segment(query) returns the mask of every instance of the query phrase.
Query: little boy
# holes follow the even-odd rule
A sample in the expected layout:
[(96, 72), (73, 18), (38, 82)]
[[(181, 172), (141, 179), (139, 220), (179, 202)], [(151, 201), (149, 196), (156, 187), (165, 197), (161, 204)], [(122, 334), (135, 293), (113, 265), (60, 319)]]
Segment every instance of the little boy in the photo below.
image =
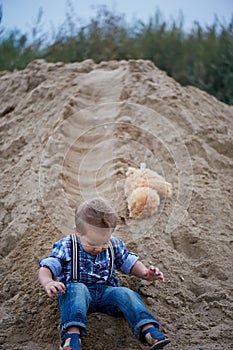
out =
[[(116, 274), (116, 270), (150, 281), (160, 280), (164, 282), (163, 273), (153, 266), (146, 268), (143, 263), (138, 260), (138, 256), (128, 251), (123, 241), (111, 236), (117, 224), (117, 214), (108, 202), (102, 198), (94, 198), (81, 204), (75, 211), (75, 232), (77, 239), (77, 249), (75, 255), (73, 249), (73, 242), (70, 235), (64, 238), (54, 244), (52, 253), (46, 258), (40, 261), (39, 280), (50, 298), (58, 297), (58, 304), (60, 311), (60, 327), (61, 343), (60, 350), (81, 350), (81, 337), (86, 334), (87, 324), (86, 318), (89, 313), (100, 312), (113, 316), (124, 316), (136, 338), (150, 345), (152, 349), (161, 349), (171, 341), (159, 331), (159, 323), (147, 309), (139, 295), (135, 292), (128, 288), (118, 286), (118, 280)], [(76, 270), (76, 278), (74, 281), (74, 270)], [(73, 262), (76, 257), (75, 268)]]

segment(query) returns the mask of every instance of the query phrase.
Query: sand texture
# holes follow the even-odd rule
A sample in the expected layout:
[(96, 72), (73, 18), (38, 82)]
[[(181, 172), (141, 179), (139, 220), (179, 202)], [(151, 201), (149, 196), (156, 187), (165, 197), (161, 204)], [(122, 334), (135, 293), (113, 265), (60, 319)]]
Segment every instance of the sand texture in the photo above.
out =
[[(0, 350), (57, 350), (59, 343), (59, 317), (55, 301), (49, 299), (38, 282), (38, 261), (51, 251), (52, 243), (73, 231), (75, 206), (87, 197), (99, 195), (107, 197), (117, 209), (120, 221), (115, 235), (125, 241), (130, 249), (139, 254), (145, 265), (156, 264), (163, 272), (167, 283), (158, 282), (150, 283), (127, 276), (120, 276), (121, 283), (139, 292), (148, 307), (160, 321), (162, 330), (171, 336), (172, 343), (167, 346), (166, 350), (229, 350), (233, 348), (233, 241), (232, 237), (233, 217), (232, 213), (233, 109), (204, 92), (192, 87), (183, 87), (157, 68), (149, 61), (140, 60), (103, 62), (97, 65), (91, 60), (72, 64), (49, 63), (38, 59), (29, 64), (24, 71), (1, 72), (0, 79), (1, 182), (0, 287)], [(139, 219), (130, 219), (124, 189), (127, 167), (139, 168), (143, 161), (149, 169), (156, 172), (172, 185), (172, 196), (161, 200), (157, 211), (151, 216)], [(125, 321), (100, 314), (88, 316), (89, 334), (83, 341), (83, 350), (147, 349), (133, 337)]]

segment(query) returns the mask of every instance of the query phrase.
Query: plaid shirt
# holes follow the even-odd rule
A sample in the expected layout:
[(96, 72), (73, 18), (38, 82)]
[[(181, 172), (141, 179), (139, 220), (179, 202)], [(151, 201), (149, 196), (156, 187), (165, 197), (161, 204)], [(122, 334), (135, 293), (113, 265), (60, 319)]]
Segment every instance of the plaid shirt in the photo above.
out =
[[(84, 249), (79, 238), (78, 238), (80, 253), (80, 282), (89, 285), (96, 283), (106, 283), (110, 267), (110, 258), (108, 250), (103, 251), (97, 255), (88, 254)], [(71, 239), (69, 235), (54, 244), (52, 253), (47, 258), (43, 259), (39, 262), (40, 267), (45, 267), (49, 268), (53, 276), (53, 279), (57, 279), (63, 283), (67, 283), (71, 281), (71, 269), (72, 265), (71, 256)], [(111, 237), (111, 241), (114, 251), (114, 266), (112, 276), (109, 282), (114, 286), (118, 286), (118, 280), (116, 274), (116, 270), (119, 270), (124, 273), (129, 274), (132, 268), (138, 259), (137, 255), (128, 251), (123, 241), (114, 237)]]

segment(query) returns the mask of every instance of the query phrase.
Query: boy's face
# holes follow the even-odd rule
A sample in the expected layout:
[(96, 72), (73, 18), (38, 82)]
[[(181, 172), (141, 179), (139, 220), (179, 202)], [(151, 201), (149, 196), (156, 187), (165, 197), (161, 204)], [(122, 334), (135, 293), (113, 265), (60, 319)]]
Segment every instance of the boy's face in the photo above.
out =
[(85, 235), (81, 235), (76, 230), (76, 233), (79, 237), (82, 245), (85, 251), (90, 254), (93, 255), (97, 255), (108, 248), (111, 235), (113, 231), (113, 229), (103, 229), (95, 228), (97, 229), (88, 228)]

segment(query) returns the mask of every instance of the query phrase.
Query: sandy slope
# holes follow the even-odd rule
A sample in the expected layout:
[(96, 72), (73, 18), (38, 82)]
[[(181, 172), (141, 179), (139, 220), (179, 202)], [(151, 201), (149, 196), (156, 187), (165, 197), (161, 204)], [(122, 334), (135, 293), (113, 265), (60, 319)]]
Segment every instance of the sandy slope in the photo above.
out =
[[(34, 61), (24, 71), (9, 73), (4, 71), (0, 77), (1, 177), (1, 212), (0, 325), (0, 349), (55, 350), (59, 343), (57, 303), (48, 299), (37, 281), (38, 260), (47, 255), (54, 241), (71, 232), (74, 223), (73, 212), (77, 203), (92, 195), (104, 195), (112, 201), (119, 213), (119, 226), (115, 235), (124, 239), (132, 250), (138, 253), (146, 264), (156, 263), (166, 275), (166, 285), (158, 282), (152, 284), (122, 276), (121, 282), (139, 292), (152, 312), (158, 317), (163, 329), (172, 337), (172, 343), (166, 349), (193, 350), (233, 349), (232, 258), (232, 180), (233, 150), (232, 125), (233, 109), (205, 93), (192, 87), (182, 87), (148, 61), (101, 62), (98, 66), (89, 60), (81, 63), (67, 64), (49, 64), (43, 61)], [(174, 191), (172, 198), (162, 202), (158, 213), (149, 219), (135, 220), (129, 219), (123, 190), (126, 171), (129, 165), (139, 167), (141, 162), (162, 175), (173, 185)], [(83, 349), (140, 349), (145, 348), (133, 338), (126, 323), (121, 319), (113, 319), (103, 315), (97, 314), (89, 317), (89, 336), (83, 340)]]

